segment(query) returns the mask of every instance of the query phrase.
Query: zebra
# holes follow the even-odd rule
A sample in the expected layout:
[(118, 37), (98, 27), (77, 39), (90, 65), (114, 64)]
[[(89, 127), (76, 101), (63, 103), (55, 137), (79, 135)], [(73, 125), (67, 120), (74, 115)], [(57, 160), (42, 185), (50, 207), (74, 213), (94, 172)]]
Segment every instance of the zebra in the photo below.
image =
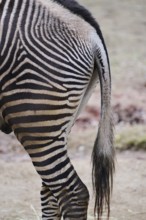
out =
[(68, 156), (67, 145), (68, 136), (72, 127), (81, 111), (84, 107), (97, 83), (100, 82), (101, 92), (101, 114), (98, 131), (93, 149), (92, 158), (93, 164), (92, 173), (93, 187), (95, 194), (95, 214), (98, 220), (100, 220), (105, 206), (107, 209), (107, 218), (109, 218), (110, 212), (110, 197), (113, 183), (114, 161), (113, 132), (113, 125), (111, 105), (111, 78), (109, 58), (104, 39), (101, 31), (99, 25), (88, 10), (74, 0), (0, 0), (0, 127), (3, 132), (8, 133), (12, 131), (23, 146), (30, 157), (34, 166), (42, 181), (41, 195), (42, 215), (42, 220), (59, 220), (63, 217), (64, 220), (78, 219), (83, 220), (87, 219), (87, 213), (89, 198), (89, 191), (76, 172)]

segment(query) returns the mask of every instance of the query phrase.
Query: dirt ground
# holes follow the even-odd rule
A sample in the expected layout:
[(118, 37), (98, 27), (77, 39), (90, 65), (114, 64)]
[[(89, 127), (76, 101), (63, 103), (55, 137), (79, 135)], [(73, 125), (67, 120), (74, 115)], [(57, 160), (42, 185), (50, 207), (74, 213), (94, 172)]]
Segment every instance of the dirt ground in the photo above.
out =
[[(38, 220), (40, 215), (40, 207), (39, 192), (41, 184), (40, 179), (36, 173), (28, 157), (24, 153), (16, 156), (9, 156), (9, 158), (3, 156), (0, 160), (0, 220)], [(146, 220), (146, 161), (146, 153), (142, 152), (136, 152), (126, 151), (122, 153), (117, 153), (116, 172), (114, 180), (114, 186), (111, 209), (111, 220)], [(91, 201), (90, 202), (88, 217), (88, 220), (93, 220), (93, 196), (91, 180), (91, 167), (90, 154), (85, 154), (80, 150), (73, 155), (72, 156), (72, 161), (78, 173), (82, 179), (87, 185), (90, 192)]]
[[(146, 0), (121, 0), (110, 0), (78, 0), (88, 7), (100, 24), (108, 48), (111, 65), (112, 75), (112, 85), (113, 89), (112, 96), (112, 103), (116, 118), (116, 132), (118, 133), (121, 128), (124, 129), (128, 126), (138, 125), (146, 127), (146, 51)], [(32, 165), (27, 155), (22, 149), (15, 139), (13, 135), (6, 136), (0, 132), (0, 220), (39, 220), (40, 213), (40, 197), (39, 193), (41, 185), (41, 182)], [(146, 220), (146, 151), (124, 151), (117, 153), (116, 172), (114, 180), (114, 185), (111, 209), (111, 220)], [(79, 175), (89, 188), (90, 192), (91, 200), (89, 208), (88, 220), (94, 219), (93, 214), (93, 194), (91, 184), (91, 154), (92, 146), (91, 139), (95, 139), (95, 127), (97, 127), (97, 120), (100, 113), (100, 104), (99, 87), (92, 96), (86, 109), (77, 123), (77, 126), (73, 129), (70, 153), (73, 163)]]

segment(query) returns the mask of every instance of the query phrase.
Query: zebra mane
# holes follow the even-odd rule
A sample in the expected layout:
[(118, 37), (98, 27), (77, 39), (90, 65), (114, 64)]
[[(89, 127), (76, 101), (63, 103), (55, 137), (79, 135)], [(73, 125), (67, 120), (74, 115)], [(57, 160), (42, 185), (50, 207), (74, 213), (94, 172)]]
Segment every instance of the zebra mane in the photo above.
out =
[(106, 48), (102, 33), (100, 29), (100, 27), (98, 23), (92, 15), (86, 8), (81, 5), (75, 0), (53, 0), (53, 2), (55, 2), (61, 5), (65, 8), (67, 9), (74, 14), (75, 14), (80, 17), (88, 23), (96, 30), (97, 34), (101, 40), (107, 55), (108, 58), (107, 48), (106, 50)]

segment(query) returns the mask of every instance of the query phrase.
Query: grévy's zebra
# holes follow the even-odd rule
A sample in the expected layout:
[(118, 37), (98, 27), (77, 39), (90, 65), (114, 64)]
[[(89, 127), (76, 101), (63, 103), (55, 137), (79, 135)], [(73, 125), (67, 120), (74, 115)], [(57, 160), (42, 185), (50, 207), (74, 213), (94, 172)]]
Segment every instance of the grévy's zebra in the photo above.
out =
[(60, 220), (62, 215), (65, 220), (76, 219), (84, 220), (87, 219), (87, 211), (89, 196), (87, 188), (80, 179), (71, 163), (67, 153), (67, 138), (71, 128), (80, 112), (86, 103), (99, 78), (101, 89), (101, 116), (98, 132), (93, 150), (92, 158), (93, 162), (93, 184), (95, 192), (95, 211), (98, 215), (98, 219), (101, 219), (104, 205), (108, 207), (108, 217), (110, 212), (110, 197), (114, 167), (113, 130), (112, 125), (110, 101), (111, 91), (111, 81), (109, 61), (105, 44), (99, 26), (90, 13), (83, 7), (73, 0), (0, 0), (0, 115), (0, 126), (2, 131), (6, 133), (14, 132), (16, 136), (30, 156), (35, 167), (42, 180), (41, 200), (42, 202), (42, 220)]

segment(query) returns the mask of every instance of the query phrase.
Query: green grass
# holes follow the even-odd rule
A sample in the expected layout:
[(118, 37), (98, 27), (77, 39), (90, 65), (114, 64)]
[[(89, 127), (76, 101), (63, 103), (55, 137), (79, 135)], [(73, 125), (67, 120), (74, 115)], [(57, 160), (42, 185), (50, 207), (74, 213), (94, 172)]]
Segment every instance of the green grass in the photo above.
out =
[(139, 125), (129, 126), (124, 125), (124, 127), (122, 128), (117, 129), (117, 133), (115, 137), (116, 137), (115, 142), (116, 148), (122, 150), (130, 149), (139, 150), (146, 150), (146, 126)]
[[(132, 125), (134, 126), (127, 125), (119, 126), (121, 125), (115, 127), (115, 148), (119, 150), (126, 150), (130, 149), (137, 150), (146, 150), (146, 125)], [(90, 129), (82, 130), (78, 130), (77, 133), (75, 131), (71, 133), (69, 140), (69, 144), (68, 145), (71, 149), (79, 151), (88, 151), (88, 149), (92, 149), (93, 147), (97, 132), (97, 128), (88, 128)]]

